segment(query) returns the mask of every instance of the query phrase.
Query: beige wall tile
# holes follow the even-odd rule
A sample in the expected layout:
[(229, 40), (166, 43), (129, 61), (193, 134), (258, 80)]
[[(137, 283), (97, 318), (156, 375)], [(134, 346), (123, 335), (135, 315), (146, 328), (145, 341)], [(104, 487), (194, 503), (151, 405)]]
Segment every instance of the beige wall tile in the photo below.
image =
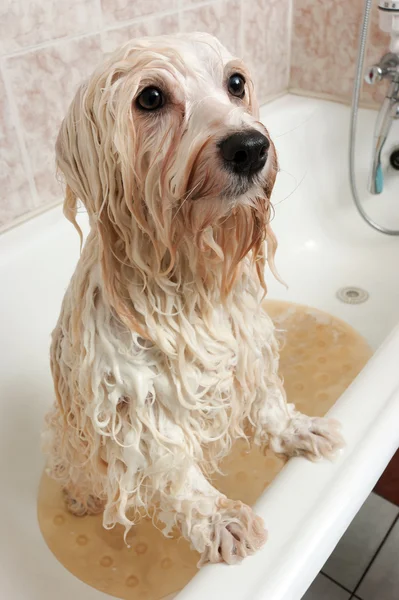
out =
[(244, 57), (252, 71), (259, 101), (264, 100), (267, 96), (275, 94), (287, 88), (288, 80), (289, 42), (289, 0), (254, 0), (250, 10), (244, 10)]
[(172, 11), (178, 8), (178, 0), (101, 0), (102, 9), (105, 23), (110, 24), (126, 21), (147, 15), (152, 15), (160, 12), (169, 10)]
[[(352, 96), (360, 27), (365, 0), (336, 0), (332, 3), (321, 0), (294, 0), (291, 72), (291, 87), (318, 93), (329, 94), (349, 103)], [(378, 60), (388, 48), (390, 38), (379, 30), (377, 4), (375, 0), (371, 19), (366, 66)], [(379, 103), (384, 95), (385, 85), (370, 86), (364, 85), (362, 100)]]
[(175, 13), (170, 15), (157, 17), (153, 19), (153, 35), (160, 35), (178, 33), (179, 29), (179, 18), (177, 13)]
[(14, 98), (17, 106), (23, 134), (30, 158), (40, 206), (61, 199), (62, 190), (55, 176), (54, 145), (61, 121), (79, 84), (94, 68), (102, 58), (99, 35), (69, 41), (8, 59), (6, 66), (11, 81)]
[(22, 162), (22, 158), (19, 147), (16, 131), (12, 123), (12, 118), (9, 104), (7, 98), (3, 79), (0, 73), (0, 228), (32, 209), (33, 203), (27, 178)]
[(333, 94), (343, 99), (347, 98), (351, 93), (356, 56), (356, 41), (361, 15), (361, 2), (354, 0), (350, 3), (345, 0), (337, 0), (333, 3), (320, 0), (294, 0), (294, 26), (292, 42), (291, 85), (295, 88), (299, 88), (316, 92)]
[(98, 0), (3, 0), (0, 4), (0, 54), (6, 54), (36, 45), (40, 43), (95, 30), (100, 27), (100, 13)]
[(132, 39), (152, 35), (159, 35), (177, 33), (179, 29), (179, 24), (178, 13), (159, 17), (151, 17), (138, 23), (132, 24), (106, 31), (102, 35), (102, 48), (105, 53), (111, 52), (123, 44)]
[(112, 52), (125, 43), (132, 39), (144, 37), (145, 36), (152, 35), (152, 25), (151, 18), (142, 22), (129, 25), (106, 31), (102, 33), (102, 49), (104, 53), (108, 53)]
[(202, 31), (210, 33), (214, 35), (232, 52), (240, 56), (242, 54), (240, 30), (241, 18), (239, 0), (223, 0), (209, 5), (196, 7), (192, 9), (184, 11), (182, 28), (184, 32)]

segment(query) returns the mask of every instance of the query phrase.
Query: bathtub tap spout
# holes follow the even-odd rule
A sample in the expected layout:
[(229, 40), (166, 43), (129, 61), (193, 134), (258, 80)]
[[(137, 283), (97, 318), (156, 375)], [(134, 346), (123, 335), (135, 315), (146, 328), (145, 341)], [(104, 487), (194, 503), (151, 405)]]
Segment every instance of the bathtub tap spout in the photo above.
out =
[(391, 82), (386, 96), (381, 107), (377, 118), (374, 135), (372, 162), (368, 186), (370, 193), (375, 194), (381, 193), (383, 189), (383, 175), (381, 163), (381, 153), (389, 133), (393, 119), (399, 117), (399, 55), (391, 53), (387, 53), (381, 60), (378, 65), (375, 65), (369, 69), (365, 77), (366, 83), (373, 84), (383, 79), (387, 79)]

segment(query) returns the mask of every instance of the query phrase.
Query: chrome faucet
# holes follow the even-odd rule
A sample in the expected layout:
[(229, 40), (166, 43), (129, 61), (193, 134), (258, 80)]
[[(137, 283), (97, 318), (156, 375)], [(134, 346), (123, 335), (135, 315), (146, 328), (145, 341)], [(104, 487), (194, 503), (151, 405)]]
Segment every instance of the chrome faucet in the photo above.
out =
[(375, 126), (372, 165), (368, 185), (369, 191), (373, 194), (378, 194), (382, 192), (383, 188), (383, 173), (381, 163), (381, 153), (389, 133), (393, 119), (399, 118), (399, 55), (391, 52), (383, 56), (379, 63), (371, 67), (366, 74), (365, 79), (367, 83), (374, 84), (384, 79), (389, 79), (390, 83), (387, 94), (380, 109)]

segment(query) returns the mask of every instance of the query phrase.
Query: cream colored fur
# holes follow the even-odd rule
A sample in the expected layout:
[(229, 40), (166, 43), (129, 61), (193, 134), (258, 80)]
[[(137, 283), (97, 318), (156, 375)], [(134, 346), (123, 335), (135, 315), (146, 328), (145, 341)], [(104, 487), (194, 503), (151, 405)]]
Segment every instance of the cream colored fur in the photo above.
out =
[[(233, 195), (234, 177), (221, 166), (216, 142), (229, 133), (251, 127), (268, 134), (259, 120), (251, 79), (243, 64), (232, 56), (210, 35), (194, 34), (187, 36), (161, 37), (130, 42), (111, 56), (78, 91), (59, 133), (56, 159), (67, 184), (65, 214), (74, 224), (78, 198), (84, 203), (90, 218), (91, 230), (64, 299), (59, 320), (52, 336), (51, 363), (56, 395), (55, 405), (47, 417), (45, 437), (50, 475), (62, 484), (69, 507), (76, 515), (103, 511), (105, 528), (121, 523), (128, 531), (143, 509), (165, 524), (165, 535), (176, 525), (202, 556), (201, 562), (234, 562), (256, 551), (266, 539), (263, 524), (248, 506), (226, 499), (206, 479), (238, 438), (249, 436), (256, 443), (287, 455), (303, 454), (311, 458), (333, 455), (342, 442), (334, 422), (300, 415), (286, 400), (278, 374), (278, 350), (271, 321), (261, 305), (265, 293), (264, 274), (267, 261), (272, 270), (276, 243), (270, 227), (270, 195), (278, 167), (272, 143), (265, 168), (245, 193)], [(167, 93), (167, 103), (159, 113), (145, 114), (134, 103), (142, 88), (155, 84)], [(230, 98), (225, 85), (227, 76), (239, 70), (247, 79), (245, 99)]]

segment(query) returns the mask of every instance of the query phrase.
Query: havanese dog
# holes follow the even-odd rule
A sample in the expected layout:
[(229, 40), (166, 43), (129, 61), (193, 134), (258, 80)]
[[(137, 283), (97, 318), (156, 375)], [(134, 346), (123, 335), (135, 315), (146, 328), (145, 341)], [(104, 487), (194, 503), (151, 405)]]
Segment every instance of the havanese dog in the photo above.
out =
[(105, 529), (121, 523), (127, 533), (141, 513), (153, 514), (166, 536), (175, 527), (201, 555), (200, 564), (220, 562), (234, 563), (255, 552), (267, 539), (262, 521), (249, 506), (225, 497), (206, 479), (230, 451), (234, 441), (241, 437), (286, 456), (303, 455), (311, 459), (333, 456), (343, 444), (337, 422), (327, 418), (309, 418), (288, 405), (278, 373), (279, 355), (273, 324), (262, 303), (266, 290), (264, 275), (267, 264), (273, 273), (276, 241), (269, 224), (272, 210), (270, 198), (278, 167), (274, 145), (259, 117), (252, 80), (243, 62), (233, 57), (214, 37), (200, 33), (133, 40), (112, 54), (78, 90), (60, 129), (56, 146), (57, 165), (66, 182), (65, 216), (76, 225), (77, 203), (81, 200), (89, 216), (90, 231), (63, 301), (61, 313), (52, 337), (51, 362), (56, 401), (46, 420), (45, 440), (49, 474), (62, 485), (69, 510), (78, 515), (102, 512)]

